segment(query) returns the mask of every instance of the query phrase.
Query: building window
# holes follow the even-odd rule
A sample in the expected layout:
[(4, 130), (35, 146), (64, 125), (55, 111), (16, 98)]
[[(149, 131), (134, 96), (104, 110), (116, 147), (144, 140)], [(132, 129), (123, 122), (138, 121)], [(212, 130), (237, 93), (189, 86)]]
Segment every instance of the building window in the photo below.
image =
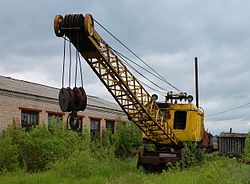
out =
[(21, 111), (21, 126), (24, 128), (30, 127), (36, 125), (38, 125), (39, 119), (39, 113), (38, 111), (22, 110)]
[(106, 121), (106, 129), (108, 129), (113, 133), (114, 133), (114, 129), (115, 121), (107, 120)]
[(174, 129), (179, 129), (184, 130), (186, 127), (186, 122), (187, 112), (185, 111), (175, 111), (174, 120)]
[(61, 123), (62, 121), (62, 117), (63, 115), (62, 114), (58, 114), (48, 113), (48, 125), (50, 126), (52, 122)]
[(90, 134), (93, 139), (101, 137), (100, 136), (100, 120), (96, 119), (90, 119)]

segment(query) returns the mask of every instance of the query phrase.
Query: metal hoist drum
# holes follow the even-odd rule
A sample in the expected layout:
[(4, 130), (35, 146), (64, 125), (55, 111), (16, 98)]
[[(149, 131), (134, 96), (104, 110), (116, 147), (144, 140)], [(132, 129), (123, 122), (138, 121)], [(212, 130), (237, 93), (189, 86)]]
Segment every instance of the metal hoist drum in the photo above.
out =
[(79, 87), (80, 92), (81, 91), (83, 98), (81, 105), (81, 110), (84, 111), (86, 109), (87, 105), (87, 96), (85, 90), (81, 87)]
[(70, 112), (74, 110), (75, 111), (83, 111), (86, 109), (87, 103), (87, 96), (84, 89), (81, 86), (80, 88), (74, 87), (72, 91), (72, 89), (68, 87), (69, 88), (61, 88), (59, 92), (59, 105), (62, 112)]
[(72, 89), (68, 88), (61, 88), (59, 92), (59, 104), (60, 108), (62, 111), (63, 112), (69, 112), (73, 110), (74, 102), (74, 93)]
[(74, 110), (78, 111), (82, 110), (83, 112), (86, 108), (87, 102), (87, 97), (85, 92), (83, 88), (79, 87), (81, 88), (74, 87), (73, 89), (75, 97)]
[(67, 112), (69, 108), (69, 105), (70, 95), (67, 89), (65, 88), (61, 88), (59, 92), (59, 105), (62, 112)]

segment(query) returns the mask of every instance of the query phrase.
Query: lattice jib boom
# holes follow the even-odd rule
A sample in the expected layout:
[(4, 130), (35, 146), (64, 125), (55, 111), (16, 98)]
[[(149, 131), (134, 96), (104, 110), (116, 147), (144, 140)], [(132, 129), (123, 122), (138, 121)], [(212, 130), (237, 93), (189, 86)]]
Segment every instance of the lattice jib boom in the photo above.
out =
[[(128, 69), (112, 49), (93, 28), (93, 20), (91, 16), (85, 15), (83, 24), (85, 33), (81, 28), (77, 29), (74, 27), (71, 29), (69, 24), (61, 23), (61, 33), (65, 32), (65, 34), (78, 50), (111, 94), (123, 110), (128, 116), (130, 120), (134, 122), (151, 141), (164, 144), (172, 143), (177, 144), (178, 142), (172, 130), (168, 125), (166, 118), (161, 114), (160, 110), (156, 104), (155, 101), (136, 78)], [(64, 30), (63, 27), (68, 28)]]

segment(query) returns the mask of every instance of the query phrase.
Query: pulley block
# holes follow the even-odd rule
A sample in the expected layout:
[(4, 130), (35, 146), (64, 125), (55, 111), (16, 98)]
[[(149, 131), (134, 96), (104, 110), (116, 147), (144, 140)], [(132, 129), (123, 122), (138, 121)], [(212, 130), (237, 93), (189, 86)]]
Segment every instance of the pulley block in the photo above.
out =
[(75, 98), (74, 109), (74, 110), (78, 111), (82, 110), (83, 112), (86, 108), (87, 97), (85, 92), (81, 86), (80, 88), (74, 87), (73, 89)]
[(69, 108), (69, 105), (70, 95), (67, 89), (65, 88), (61, 88), (59, 92), (59, 105), (62, 112), (67, 112)]
[(80, 111), (84, 111), (86, 109), (87, 103), (87, 96), (84, 89), (81, 87), (79, 88), (75, 87), (72, 89), (69, 87), (65, 88), (61, 88), (59, 92), (59, 105), (62, 112)]
[(82, 127), (80, 119), (77, 115), (77, 113), (73, 112), (71, 113), (70, 113), (67, 119), (67, 128), (74, 131), (81, 131)]
[(83, 111), (86, 109), (87, 105), (87, 96), (85, 91), (83, 87), (79, 87), (79, 88), (81, 92), (83, 97), (81, 109)]

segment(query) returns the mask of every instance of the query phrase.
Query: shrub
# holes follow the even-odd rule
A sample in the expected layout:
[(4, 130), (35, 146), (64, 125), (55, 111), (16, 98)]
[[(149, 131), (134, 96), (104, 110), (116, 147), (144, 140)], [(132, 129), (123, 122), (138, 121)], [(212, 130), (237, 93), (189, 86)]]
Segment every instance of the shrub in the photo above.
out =
[(191, 166), (197, 164), (202, 161), (204, 160), (204, 151), (203, 151), (199, 149), (198, 148), (197, 143), (192, 143), (194, 142), (186, 141), (188, 142), (184, 142), (184, 148), (185, 152), (184, 150), (185, 157), (184, 161), (182, 161), (183, 166), (186, 167)]
[(250, 159), (250, 132), (249, 132), (245, 141), (244, 156), (245, 158)]
[(81, 137), (75, 132), (66, 130), (63, 124), (53, 123), (49, 128), (44, 125), (40, 125), (25, 131), (19, 127), (14, 124), (10, 127), (6, 129), (3, 135), (0, 139), (0, 171), (7, 170), (15, 170), (18, 168), (24, 168), (28, 171), (34, 172), (37, 171), (42, 171), (47, 169), (50, 163), (62, 158), (66, 158), (73, 152), (78, 149), (83, 150), (86, 142), (83, 141), (83, 137)]
[(3, 134), (0, 138), (0, 171), (14, 171), (20, 169), (20, 164), (19, 166), (20, 159), (20, 155), (19, 142), (24, 132), (20, 127), (13, 122), (13, 124), (6, 129), (3, 133)]
[(115, 148), (115, 154), (119, 157), (125, 157), (129, 156), (139, 148), (142, 144), (142, 134), (139, 128), (134, 124), (130, 122), (126, 122), (128, 123), (123, 123), (118, 126), (117, 131), (115, 135), (115, 140), (114, 144)]
[(7, 136), (5, 136), (0, 139), (0, 171), (14, 171), (19, 169), (19, 162), (18, 157), (19, 159), (19, 150), (17, 146), (18, 145), (12, 144), (12, 142), (11, 137)]
[(26, 132), (20, 141), (20, 148), (22, 161), (22, 165), (29, 171), (41, 171), (46, 170), (49, 163), (59, 159), (67, 157), (69, 154), (77, 148), (77, 144), (79, 141), (79, 136), (75, 133), (71, 131), (67, 131), (58, 126), (53, 129), (53, 131), (48, 130), (47, 126), (38, 126), (27, 133)]

